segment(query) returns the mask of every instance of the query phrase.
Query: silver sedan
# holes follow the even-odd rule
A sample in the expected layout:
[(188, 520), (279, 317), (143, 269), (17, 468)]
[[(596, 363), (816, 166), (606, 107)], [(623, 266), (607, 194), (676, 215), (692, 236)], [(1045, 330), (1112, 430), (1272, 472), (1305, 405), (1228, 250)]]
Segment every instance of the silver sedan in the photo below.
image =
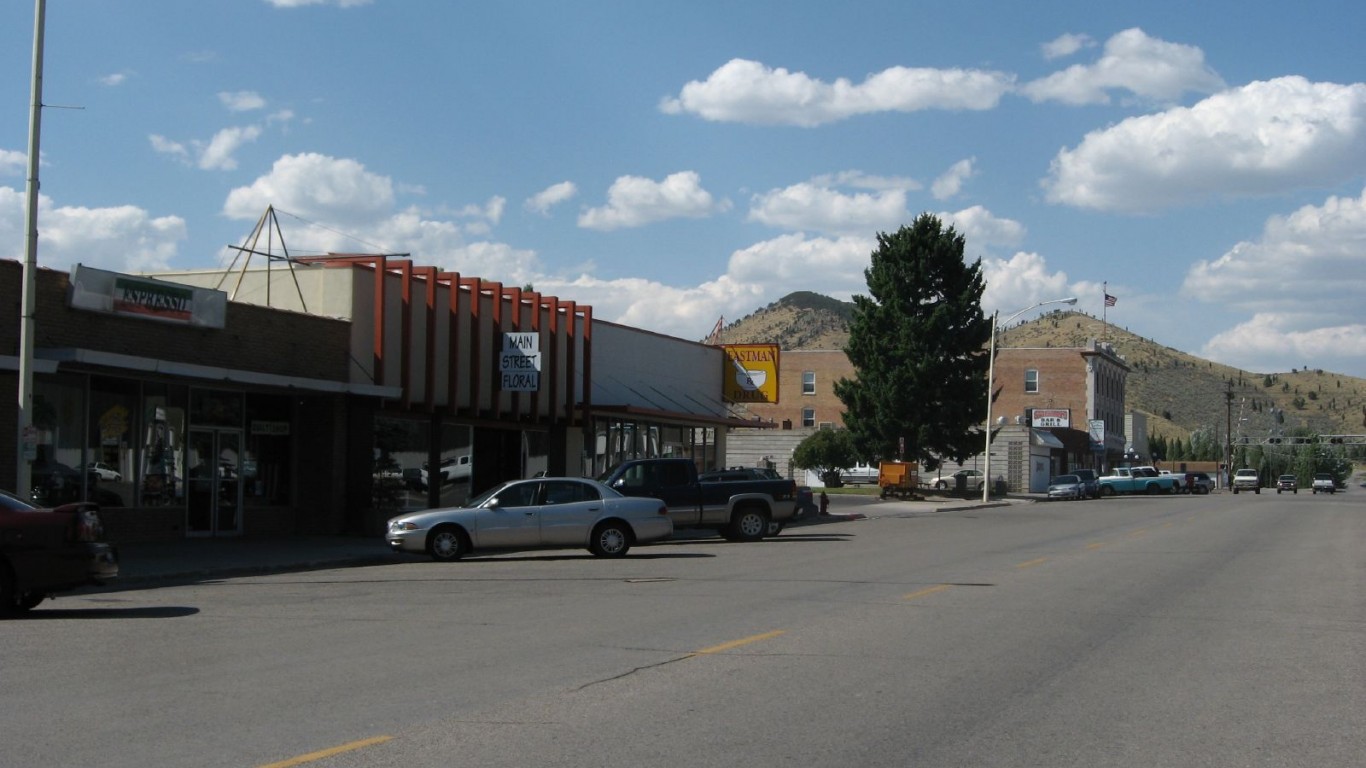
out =
[(475, 550), (511, 550), (557, 547), (584, 547), (599, 557), (622, 557), (633, 544), (664, 540), (670, 537), (674, 529), (665, 504), (658, 499), (627, 497), (593, 479), (544, 477), (504, 483), (470, 500), (460, 507), (442, 508), (401, 515), (388, 520), (386, 538), (391, 550), (427, 554), (439, 561), (454, 561)]

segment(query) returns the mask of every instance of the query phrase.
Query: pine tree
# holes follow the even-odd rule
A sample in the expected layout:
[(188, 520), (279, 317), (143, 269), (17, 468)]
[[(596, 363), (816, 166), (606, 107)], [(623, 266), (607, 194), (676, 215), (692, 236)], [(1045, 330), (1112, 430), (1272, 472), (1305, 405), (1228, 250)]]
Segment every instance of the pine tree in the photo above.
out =
[(905, 459), (919, 460), (926, 469), (935, 469), (940, 457), (962, 461), (980, 452), (987, 391), (988, 345), (992, 320), (983, 316), (980, 301), (984, 286), (980, 258), (969, 266), (963, 261), (964, 239), (933, 216), (924, 214), (892, 234), (880, 233), (865, 276), (870, 295), (853, 297), (854, 309), (846, 351), (857, 378), (838, 381), (833, 389), (846, 408), (844, 420), (862, 457), (895, 458), (904, 439)]

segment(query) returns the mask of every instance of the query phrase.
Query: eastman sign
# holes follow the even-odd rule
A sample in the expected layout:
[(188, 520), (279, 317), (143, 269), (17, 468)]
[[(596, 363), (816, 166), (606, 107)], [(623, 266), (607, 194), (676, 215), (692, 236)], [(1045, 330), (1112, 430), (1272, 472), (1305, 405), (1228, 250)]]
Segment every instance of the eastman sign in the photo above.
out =
[(778, 375), (779, 371), (779, 346), (775, 344), (750, 344), (746, 345), (721, 345), (727, 359), (723, 377), (723, 398), (730, 403), (762, 403), (777, 404), (779, 400)]

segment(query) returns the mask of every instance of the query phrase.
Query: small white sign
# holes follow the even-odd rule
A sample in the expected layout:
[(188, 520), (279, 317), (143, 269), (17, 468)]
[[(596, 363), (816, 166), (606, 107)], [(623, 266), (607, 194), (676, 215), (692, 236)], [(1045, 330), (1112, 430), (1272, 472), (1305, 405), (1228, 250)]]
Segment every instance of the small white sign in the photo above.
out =
[(539, 377), (541, 369), (540, 337), (537, 332), (504, 333), (504, 342), (499, 365), (501, 387), (502, 391), (523, 392), (539, 391)]

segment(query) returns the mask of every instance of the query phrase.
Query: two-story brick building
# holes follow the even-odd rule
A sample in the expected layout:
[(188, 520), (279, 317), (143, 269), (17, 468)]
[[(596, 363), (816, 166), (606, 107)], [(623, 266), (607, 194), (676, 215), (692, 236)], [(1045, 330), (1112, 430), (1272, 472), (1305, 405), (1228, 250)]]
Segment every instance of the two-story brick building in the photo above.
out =
[[(1000, 430), (993, 446), (991, 475), (1001, 477), (1012, 491), (1037, 491), (1046, 486), (1049, 476), (1071, 468), (1108, 466), (1122, 455), (1126, 444), (1125, 381), (1129, 368), (1110, 346), (1093, 340), (1081, 348), (998, 348), (993, 380), (1001, 393), (993, 406), (993, 425)], [(727, 464), (749, 463), (755, 456), (770, 456), (779, 472), (790, 472), (791, 446), (818, 428), (842, 428), (844, 406), (833, 390), (836, 380), (855, 377), (854, 368), (842, 350), (782, 350), (779, 403), (749, 405), (746, 409), (758, 419), (776, 423), (778, 431), (735, 429), (729, 439)], [(962, 463), (962, 467), (981, 469), (985, 463), (980, 456)], [(961, 466), (950, 463), (943, 470), (950, 474)], [(795, 433), (794, 439), (783, 436), (788, 429)]]

